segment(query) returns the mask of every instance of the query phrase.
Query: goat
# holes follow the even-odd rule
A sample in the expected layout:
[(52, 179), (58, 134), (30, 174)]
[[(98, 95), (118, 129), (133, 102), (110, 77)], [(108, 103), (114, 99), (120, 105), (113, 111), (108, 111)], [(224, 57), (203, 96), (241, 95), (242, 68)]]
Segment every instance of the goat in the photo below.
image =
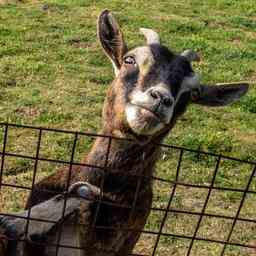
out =
[[(112, 63), (114, 68), (115, 78), (107, 93), (102, 113), (102, 128), (100, 134), (122, 138), (125, 140), (112, 139), (110, 145), (108, 137), (98, 137), (95, 142), (89, 154), (82, 161), (91, 167), (72, 166), (71, 171), (67, 169), (61, 169), (37, 183), (27, 201), (26, 209), (33, 207), (52, 198), (51, 190), (56, 194), (63, 192), (68, 186), (80, 181), (87, 182), (102, 189), (102, 193), (107, 203), (91, 202), (90, 207), (90, 217), (81, 213), (77, 220), (83, 227), (66, 241), (68, 245), (85, 248), (79, 255), (96, 256), (129, 255), (132, 251), (146, 222), (152, 203), (152, 182), (150, 178), (153, 174), (159, 151), (157, 144), (161, 142), (173, 128), (177, 120), (185, 111), (188, 105), (192, 103), (208, 106), (224, 106), (237, 100), (247, 92), (249, 86), (245, 83), (216, 85), (203, 85), (200, 81), (199, 77), (192, 69), (191, 62), (199, 58), (193, 51), (188, 50), (180, 54), (176, 54), (160, 43), (159, 35), (151, 29), (141, 29), (141, 33), (146, 37), (146, 45), (129, 50), (125, 42), (124, 37), (119, 25), (110, 11), (106, 10), (99, 15), (98, 22), (98, 38), (105, 53)], [(77, 255), (64, 248), (59, 248), (59, 255)], [(106, 163), (106, 172), (93, 166), (105, 166)], [(48, 251), (46, 255), (56, 255), (56, 252)], [(64, 226), (62, 230), (64, 235), (69, 229)], [(93, 222), (97, 228), (88, 230)], [(93, 218), (97, 212), (97, 219)], [(105, 160), (108, 152), (108, 161)]]

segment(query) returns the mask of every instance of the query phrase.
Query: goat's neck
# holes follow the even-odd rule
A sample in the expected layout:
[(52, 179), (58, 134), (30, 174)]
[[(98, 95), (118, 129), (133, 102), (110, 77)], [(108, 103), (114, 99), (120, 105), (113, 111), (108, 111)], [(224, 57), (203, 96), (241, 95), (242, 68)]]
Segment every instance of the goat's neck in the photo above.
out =
[[(106, 169), (104, 173), (113, 183), (114, 179), (117, 187), (119, 183), (122, 184), (127, 183), (128, 180), (132, 182), (140, 176), (152, 176), (154, 168), (155, 163), (159, 152), (158, 147), (152, 143), (141, 145), (137, 142), (115, 139), (111, 139), (103, 137), (98, 137), (95, 142), (86, 160), (86, 163), (94, 166), (98, 166), (102, 167)], [(93, 183), (99, 183), (95, 179), (94, 175), (89, 175), (90, 179)], [(101, 176), (99, 171), (95, 171), (99, 174), (96, 176)], [(134, 178), (129, 178), (130, 174)], [(114, 184), (110, 184), (109, 186), (115, 186)]]
[[(135, 168), (137, 171), (139, 167), (143, 168), (148, 161), (152, 164), (155, 163), (158, 150), (156, 145), (152, 143), (141, 145), (135, 142), (116, 139), (102, 138), (97, 138), (87, 159), (87, 163), (103, 167), (111, 168), (113, 172), (127, 172), (134, 174)], [(146, 175), (152, 174), (146, 170), (142, 170), (141, 174)]]

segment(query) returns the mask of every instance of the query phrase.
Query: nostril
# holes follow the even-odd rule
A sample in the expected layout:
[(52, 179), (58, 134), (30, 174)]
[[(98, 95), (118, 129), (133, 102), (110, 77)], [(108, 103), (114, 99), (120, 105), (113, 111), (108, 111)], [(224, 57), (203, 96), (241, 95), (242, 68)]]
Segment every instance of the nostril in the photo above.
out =
[(172, 104), (172, 100), (168, 97), (164, 97), (162, 101), (165, 106), (170, 107)]
[(150, 91), (150, 96), (155, 100), (161, 104), (165, 105), (166, 107), (170, 107), (172, 104), (172, 100), (170, 96), (165, 93), (160, 92), (157, 90), (154, 90)]

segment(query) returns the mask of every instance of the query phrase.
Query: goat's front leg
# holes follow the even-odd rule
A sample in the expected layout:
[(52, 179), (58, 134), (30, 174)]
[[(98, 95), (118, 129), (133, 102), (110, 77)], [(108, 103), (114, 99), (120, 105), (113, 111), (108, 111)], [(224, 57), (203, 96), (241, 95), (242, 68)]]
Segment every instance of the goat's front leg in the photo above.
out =
[[(49, 232), (55, 229), (57, 234), (59, 229), (59, 225), (79, 212), (82, 206), (83, 210), (88, 209), (91, 202), (99, 197), (99, 189), (85, 182), (79, 182), (70, 187), (68, 194), (60, 195), (56, 196), (49, 200), (35, 206), (30, 209), (30, 219), (27, 234), (26, 233), (28, 210), (15, 214), (17, 217), (8, 217), (0, 216), (0, 256), (30, 256), (35, 255), (40, 256), (44, 256), (47, 245)], [(78, 240), (80, 235), (79, 233), (73, 234), (65, 234), (65, 230), (62, 235), (74, 240)], [(25, 251), (21, 243), (18, 244), (18, 240), (22, 240), (27, 239), (25, 245)], [(64, 217), (63, 214), (63, 209), (65, 203)], [(38, 218), (38, 221), (34, 220)]]

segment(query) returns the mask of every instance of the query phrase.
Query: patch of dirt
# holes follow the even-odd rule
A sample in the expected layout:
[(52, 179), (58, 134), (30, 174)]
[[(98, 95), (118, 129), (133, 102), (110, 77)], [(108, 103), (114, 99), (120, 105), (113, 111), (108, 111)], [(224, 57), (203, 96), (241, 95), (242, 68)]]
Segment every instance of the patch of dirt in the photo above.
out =
[(253, 144), (255, 143), (256, 139), (256, 134), (254, 133), (242, 132), (239, 130), (234, 130), (234, 136), (244, 143), (248, 145)]
[(241, 44), (241, 39), (239, 38), (233, 38), (235, 39), (231, 39), (230, 41), (233, 45), (240, 46)]
[(0, 0), (0, 5), (12, 4), (25, 3), (25, 1), (23, 0)]
[(207, 22), (207, 27), (212, 28), (220, 28), (228, 30), (227, 29), (227, 24), (224, 22), (210, 21)]
[(86, 42), (81, 39), (77, 38), (73, 38), (69, 40), (68, 39), (68, 44), (72, 45), (73, 47), (80, 48), (90, 48), (95, 46), (94, 44), (87, 42)]
[(13, 3), (13, 1), (7, 0), (0, 0), (0, 5), (3, 5)]
[(31, 117), (36, 117), (40, 116), (41, 113), (39, 109), (32, 107), (20, 107), (21, 108), (17, 108), (15, 111), (15, 112), (24, 116)]
[[(256, 249), (254, 248), (247, 248), (246, 251), (248, 254), (248, 256), (256, 256)], [(250, 245), (256, 246), (256, 240), (251, 240), (253, 241), (249, 242), (249, 246)]]

